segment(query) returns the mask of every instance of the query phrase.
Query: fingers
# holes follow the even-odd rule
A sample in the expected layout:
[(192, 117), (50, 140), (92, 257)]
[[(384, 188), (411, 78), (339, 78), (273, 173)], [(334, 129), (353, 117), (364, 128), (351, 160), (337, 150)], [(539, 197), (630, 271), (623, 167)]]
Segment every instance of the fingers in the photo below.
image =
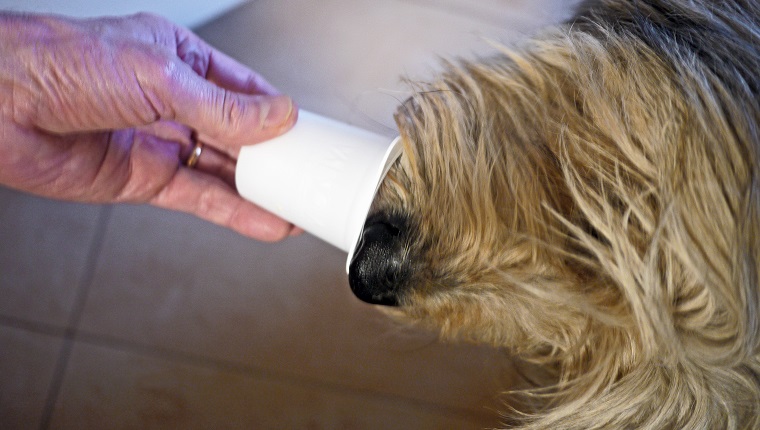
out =
[[(222, 180), (233, 189), (236, 189), (235, 180), (235, 173), (236, 161), (227, 155), (216, 150), (213, 146), (203, 143), (202, 146), (201, 156), (198, 157), (194, 170), (214, 176)], [(188, 160), (193, 149), (193, 145), (187, 145), (181, 152), (180, 160)]]
[(171, 142), (177, 142), (180, 146), (178, 157), (180, 162), (185, 164), (190, 157), (196, 142), (200, 142), (202, 146), (202, 157), (199, 157), (194, 169), (219, 178), (235, 189), (235, 174), (236, 160), (225, 153), (220, 151), (203, 139), (198, 137), (193, 138), (194, 133), (191, 128), (175, 122), (167, 121), (161, 121), (142, 127), (136, 128), (138, 135), (147, 135), (154, 136), (167, 144)]
[(254, 144), (277, 136), (292, 128), (297, 118), (297, 108), (288, 96), (253, 95), (240, 93), (220, 87), (193, 72), (190, 67), (182, 63), (169, 76), (169, 82), (159, 84), (147, 82), (142, 84), (152, 86), (152, 93), (163, 102), (151, 104), (162, 107), (161, 118), (174, 120), (190, 126), (197, 130), (199, 134), (236, 159), (240, 146)]
[(151, 204), (168, 209), (189, 213), (216, 224), (233, 230), (246, 236), (259, 240), (271, 242), (278, 241), (298, 232), (294, 230), (292, 225), (268, 212), (243, 199), (221, 180), (197, 171), (181, 167), (164, 189), (151, 200)]
[[(184, 131), (182, 127), (172, 123), (162, 125), (143, 128), (135, 132), (131, 155), (130, 185), (123, 187), (119, 201), (146, 202), (168, 209), (183, 211), (256, 239), (266, 241), (276, 241), (288, 236), (296, 235), (301, 233), (287, 222), (243, 199), (236, 193), (234, 182), (235, 161), (226, 155), (209, 147), (205, 147), (193, 170), (182, 166), (180, 160), (186, 160), (192, 147), (189, 137), (178, 136)], [(165, 140), (155, 134), (170, 136), (172, 140)], [(161, 187), (151, 186), (159, 182)], [(178, 148), (177, 141), (182, 141)]]
[(277, 95), (281, 92), (261, 76), (253, 72), (248, 68), (222, 53), (218, 51), (212, 51), (212, 60), (207, 77), (214, 82), (224, 87), (247, 93), (257, 93), (269, 95)]
[[(189, 120), (203, 115), (199, 110), (211, 111), (209, 127), (194, 125), (201, 137), (235, 157), (241, 145), (256, 143), (278, 135), (290, 128), (294, 122), (296, 110), (291, 99), (282, 95), (262, 77), (222, 52), (216, 50), (190, 31), (181, 27), (176, 27), (176, 46), (177, 56), (202, 80), (212, 84), (201, 104), (181, 104), (187, 108), (177, 112), (177, 119), (182, 121), (184, 116)], [(195, 85), (202, 85), (196, 81)]]
[[(106, 96), (89, 97), (93, 111), (98, 105), (107, 115), (95, 115), (102, 123), (87, 126), (114, 128), (143, 125), (160, 120), (176, 121), (196, 130), (201, 137), (235, 159), (240, 147), (264, 141), (287, 131), (296, 121), (297, 109), (289, 97), (281, 95), (265, 80), (241, 64), (211, 47), (190, 31), (151, 15), (139, 15), (119, 24), (124, 28), (104, 40), (103, 52), (116, 52), (115, 60), (104, 54), (95, 57), (95, 61), (105, 61), (109, 64), (100, 80), (125, 82), (126, 87), (106, 85), (113, 93)], [(138, 34), (150, 32), (154, 39), (154, 43), (146, 42), (145, 36), (136, 36), (128, 31), (131, 25)], [(118, 65), (114, 71), (111, 63)]]
[(278, 91), (262, 77), (230, 57), (212, 47), (194, 33), (185, 27), (179, 26), (159, 16), (148, 13), (140, 13), (126, 18), (101, 18), (90, 21), (95, 24), (96, 31), (106, 36), (114, 37), (125, 36), (137, 42), (145, 44), (164, 46), (173, 52), (197, 74), (225, 89), (246, 94), (278, 95)]
[(239, 92), (250, 94), (275, 95), (281, 94), (278, 90), (261, 76), (219, 51), (210, 50), (210, 59), (206, 77), (211, 81), (222, 87)]
[[(24, 90), (17, 93), (29, 95), (20, 106), (29, 105), (28, 114), (22, 116), (25, 123), (56, 134), (145, 126), (161, 120), (176, 121), (195, 129), (203, 136), (231, 156), (236, 157), (240, 147), (272, 138), (289, 129), (295, 123), (297, 110), (289, 97), (280, 95), (268, 82), (241, 64), (212, 48), (191, 32), (154, 16), (140, 15), (127, 19), (92, 20), (66, 23), (78, 29), (69, 31), (71, 37), (53, 37), (40, 48), (31, 41), (25, 53), (39, 63), (31, 66), (40, 76), (27, 84), (17, 84)], [(70, 53), (80, 51), (84, 53), (73, 57)], [(38, 47), (45, 55), (36, 55)]]
[(199, 75), (204, 77), (211, 82), (225, 89), (245, 94), (256, 95), (280, 95), (279, 91), (261, 76), (222, 52), (213, 48), (193, 33), (180, 27), (177, 37), (177, 55)]

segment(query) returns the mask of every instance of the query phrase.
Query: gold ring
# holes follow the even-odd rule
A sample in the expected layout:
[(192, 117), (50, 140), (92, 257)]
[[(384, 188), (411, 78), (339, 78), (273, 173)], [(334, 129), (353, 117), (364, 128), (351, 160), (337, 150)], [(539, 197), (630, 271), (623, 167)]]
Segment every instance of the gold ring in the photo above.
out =
[(201, 155), (203, 150), (203, 143), (198, 140), (197, 141), (197, 137), (194, 132), (191, 139), (194, 143), (193, 149), (188, 158), (185, 164), (187, 168), (192, 168), (196, 166)]

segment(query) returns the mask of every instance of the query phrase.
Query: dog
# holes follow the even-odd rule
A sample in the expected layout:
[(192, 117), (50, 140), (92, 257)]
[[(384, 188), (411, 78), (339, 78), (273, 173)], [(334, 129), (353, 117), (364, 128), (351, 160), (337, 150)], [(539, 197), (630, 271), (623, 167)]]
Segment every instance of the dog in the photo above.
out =
[(439, 331), (443, 338), (503, 346), (522, 367), (526, 386), (507, 390), (505, 425), (528, 429), (677, 429), (760, 428), (760, 86), (760, 3), (756, 0), (603, 0), (581, 4), (574, 18), (516, 48), (499, 47), (492, 57), (446, 62), (440, 77), (429, 83), (412, 83), (414, 95), (399, 107), (395, 116), (405, 149), (381, 185), (364, 228), (363, 240), (350, 266), (349, 283), (359, 299), (387, 307), (397, 319)]

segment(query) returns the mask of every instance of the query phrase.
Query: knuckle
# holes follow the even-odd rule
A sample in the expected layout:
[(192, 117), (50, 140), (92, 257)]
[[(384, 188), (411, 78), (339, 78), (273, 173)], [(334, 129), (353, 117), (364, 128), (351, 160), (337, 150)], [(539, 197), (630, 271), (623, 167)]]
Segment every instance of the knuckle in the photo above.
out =
[(209, 67), (209, 53), (205, 51), (201, 45), (194, 40), (187, 38), (180, 41), (177, 46), (177, 54), (182, 61), (189, 65), (194, 72), (200, 76), (205, 77), (207, 76)]
[(150, 115), (143, 119), (148, 123), (163, 119), (171, 119), (175, 116), (171, 108), (171, 103), (167, 102), (166, 95), (171, 94), (176, 80), (176, 68), (170, 59), (158, 52), (146, 50), (136, 52), (136, 56), (133, 60), (136, 65), (134, 72), (135, 90), (136, 96), (141, 100), (140, 104), (147, 107), (143, 111), (144, 115)]
[(149, 25), (165, 25), (169, 22), (163, 17), (157, 14), (149, 12), (139, 12), (131, 16), (131, 20), (132, 19), (139, 22), (145, 23)]
[(153, 60), (154, 73), (156, 74), (160, 84), (170, 88), (176, 85), (181, 80), (180, 71), (176, 61), (172, 58), (162, 52), (155, 52)]
[(263, 90), (265, 86), (263, 83), (263, 78), (254, 74), (249, 74), (246, 79), (245, 84), (245, 90), (250, 93), (254, 93), (259, 92)]
[(221, 119), (225, 126), (234, 133), (240, 129), (242, 119), (246, 109), (244, 105), (236, 95), (227, 90), (221, 90), (221, 113), (222, 117)]
[(213, 186), (207, 186), (199, 192), (196, 208), (196, 213), (200, 216), (205, 218), (217, 224), (224, 225), (225, 220), (219, 212), (219, 206), (220, 194), (218, 189)]

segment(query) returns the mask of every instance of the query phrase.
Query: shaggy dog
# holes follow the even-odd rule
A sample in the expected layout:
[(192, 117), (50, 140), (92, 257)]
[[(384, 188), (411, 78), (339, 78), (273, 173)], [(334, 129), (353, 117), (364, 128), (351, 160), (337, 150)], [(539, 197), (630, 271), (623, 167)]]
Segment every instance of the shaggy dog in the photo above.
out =
[(436, 82), (417, 85), (415, 95), (396, 112), (405, 151), (382, 186), (365, 227), (363, 244), (351, 266), (350, 283), (357, 296), (371, 303), (393, 305), (406, 320), (439, 330), (444, 338), (472, 340), (507, 348), (524, 367), (530, 386), (512, 391), (507, 412), (511, 424), (534, 429), (685, 429), (760, 428), (760, 29), (760, 6), (757, 0), (603, 0), (583, 5), (574, 20), (537, 38), (519, 50), (503, 50), (493, 58), (451, 64)]

